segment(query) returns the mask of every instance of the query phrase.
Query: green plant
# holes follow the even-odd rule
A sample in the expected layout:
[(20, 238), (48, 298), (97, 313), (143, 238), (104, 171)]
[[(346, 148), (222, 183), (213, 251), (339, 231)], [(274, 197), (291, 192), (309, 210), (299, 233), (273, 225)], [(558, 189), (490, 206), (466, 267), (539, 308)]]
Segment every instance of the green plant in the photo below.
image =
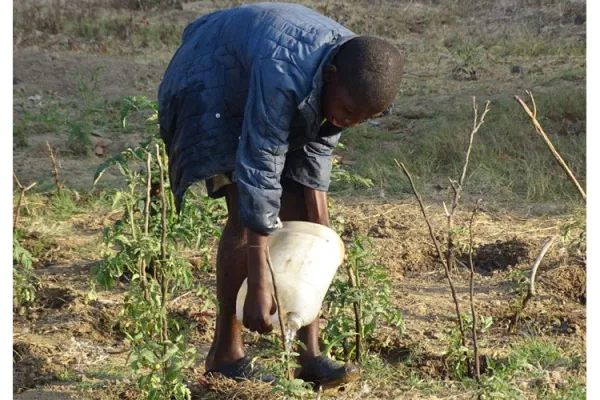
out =
[[(455, 379), (462, 380), (469, 376), (473, 357), (473, 349), (463, 346), (461, 332), (456, 324), (447, 330), (449, 337), (448, 346), (444, 354), (446, 364)], [(493, 316), (487, 316), (479, 315), (478, 334), (484, 334), (493, 324)], [(463, 326), (472, 326), (473, 321), (472, 314), (461, 314)]]
[(314, 396), (314, 392), (312, 386), (300, 379), (279, 379), (273, 387), (273, 393), (280, 393), (286, 398), (301, 398), (310, 397)]
[(31, 253), (21, 246), (18, 239), (20, 235), (18, 231), (13, 235), (13, 304), (17, 307), (32, 303), (35, 299), (36, 292), (38, 281), (32, 266), (33, 261)]
[(90, 138), (91, 130), (88, 122), (72, 121), (67, 123), (69, 130), (69, 136), (67, 140), (67, 146), (73, 153), (78, 154), (85, 155), (89, 154), (92, 146), (92, 142)]
[(127, 96), (122, 99), (123, 105), (120, 115), (120, 122), (123, 129), (127, 129), (127, 120), (132, 110), (138, 112), (149, 110), (153, 113), (148, 120), (148, 122), (152, 122), (156, 120), (158, 109), (157, 103), (150, 100), (144, 96)]
[(67, 127), (69, 131), (67, 146), (73, 153), (85, 155), (89, 154), (93, 145), (92, 141), (90, 137), (94, 129), (95, 124), (102, 116), (105, 112), (105, 108), (104, 101), (98, 96), (99, 82), (99, 75), (105, 68), (99, 67), (87, 78), (80, 74), (76, 74), (77, 86), (77, 104), (75, 108), (76, 112), (67, 122)]
[[(274, 351), (279, 357), (274, 366), (273, 371), (278, 378), (277, 382), (273, 386), (272, 391), (275, 393), (281, 393), (286, 399), (295, 398), (302, 398), (313, 395), (313, 385), (300, 379), (295, 379), (291, 373), (294, 368), (301, 367), (295, 360), (299, 353), (292, 351), (293, 345), (286, 349), (279, 337), (273, 334), (271, 341), (275, 348), (284, 349), (280, 352)], [(297, 346), (302, 346), (305, 348), (303, 343), (296, 339), (292, 343)]]
[(587, 229), (585, 216), (585, 212), (578, 212), (563, 225), (561, 229), (561, 238), (563, 243), (569, 252), (580, 258), (585, 262), (587, 248), (586, 244), (587, 240)]
[[(334, 358), (347, 360), (353, 356), (360, 357), (368, 352), (368, 347), (374, 337), (379, 326), (384, 322), (396, 329), (401, 334), (404, 328), (402, 314), (393, 305), (391, 299), (392, 292), (390, 280), (384, 267), (374, 262), (373, 244), (368, 238), (358, 237), (349, 245), (347, 252), (347, 260), (336, 276), (326, 296), (324, 303), (328, 319), (326, 327), (322, 332), (322, 339), (325, 346), (325, 353), (330, 353)], [(358, 337), (367, 347), (359, 349), (358, 341), (350, 342), (351, 337)], [(354, 304), (360, 304), (359, 309), (355, 308)]]
[[(191, 288), (193, 278), (190, 264), (181, 255), (184, 246), (208, 251), (207, 242), (219, 232), (214, 218), (201, 207), (183, 205), (181, 213), (176, 213), (173, 194), (166, 182), (167, 166), (164, 144), (157, 143), (155, 134), (150, 140), (136, 148), (129, 148), (118, 155), (111, 157), (98, 168), (93, 182), (97, 182), (109, 167), (118, 166), (127, 184), (127, 189), (115, 192), (113, 207), (123, 207), (123, 217), (112, 226), (104, 229), (102, 260), (92, 271), (94, 279), (90, 296), (94, 297), (95, 281), (105, 288), (112, 288), (119, 279), (126, 279), (128, 283), (124, 306), (119, 315), (121, 328), (131, 346), (132, 369), (138, 376), (138, 387), (151, 399), (173, 398), (178, 399), (190, 398), (190, 392), (184, 383), (183, 370), (194, 363), (195, 349), (187, 344), (189, 326), (185, 321), (169, 318), (168, 311), (169, 300), (178, 290)], [(197, 293), (207, 308), (213, 300), (200, 288)], [(218, 208), (215, 204), (207, 201), (213, 211)], [(203, 199), (191, 198), (201, 203)]]

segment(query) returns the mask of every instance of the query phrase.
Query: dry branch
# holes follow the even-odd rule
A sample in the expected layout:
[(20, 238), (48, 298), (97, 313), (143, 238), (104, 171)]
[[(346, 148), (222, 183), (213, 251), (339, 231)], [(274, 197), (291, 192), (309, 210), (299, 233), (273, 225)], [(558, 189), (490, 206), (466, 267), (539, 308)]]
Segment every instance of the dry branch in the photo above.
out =
[[(151, 153), (147, 151), (146, 170), (147, 174), (146, 179), (147, 179), (146, 198), (144, 214), (145, 221), (144, 230), (144, 234), (147, 240), (149, 233), (149, 206), (151, 199)], [(144, 293), (144, 298), (148, 301), (150, 298), (148, 284), (147, 282), (146, 265), (145, 261), (141, 260), (140, 263), (140, 270), (139, 272), (141, 280)]]
[(54, 179), (55, 177), (55, 182), (57, 189), (57, 191), (60, 195), (62, 188), (62, 183), (60, 182), (57, 164), (55, 158), (54, 153), (48, 141), (46, 143), (49, 152), (53, 167)]
[(543, 258), (551, 246), (554, 242), (559, 236), (557, 235), (551, 238), (545, 243), (532, 266), (531, 271), (530, 280), (527, 293), (523, 300), (519, 309), (515, 311), (515, 312), (511, 319), (508, 330), (511, 332), (515, 329), (519, 321), (521, 314), (525, 308), (528, 302), (536, 295), (535, 284), (535, 279), (538, 268)]
[(151, 197), (151, 153), (147, 151), (146, 170), (147, 173), (146, 178), (147, 183), (146, 192), (146, 198), (144, 214), (145, 219), (144, 232), (146, 236), (148, 236), (149, 230), (149, 212)]
[(460, 308), (455, 289), (450, 275), (449, 268), (443, 255), (436, 238), (421, 197), (416, 188), (410, 174), (402, 162), (400, 163), (394, 159), (397, 166), (400, 167), (409, 180), (412, 190), (418, 202), (428, 227), (430, 236), (436, 249), (440, 260), (445, 270), (446, 277), (448, 281), (451, 291), (455, 306), (459, 328), (461, 333), (461, 342), (464, 347), (466, 345), (465, 338), (464, 328), (461, 316)]
[(475, 367), (475, 375), (477, 380), (480, 380), (480, 374), (481, 376), (480, 368), (479, 351), (477, 337), (477, 316), (475, 311), (473, 290), (474, 284), (474, 266), (472, 257), (473, 253), (473, 224), (480, 205), (481, 199), (478, 199), (472, 213), (469, 226), (469, 254), (470, 276), (470, 302), (472, 317), (472, 331), (474, 355)]
[(478, 115), (478, 108), (475, 97), (472, 98), (473, 108), (473, 113), (474, 117), (472, 130), (469, 136), (469, 141), (463, 166), (462, 172), (457, 182), (450, 179), (451, 186), (454, 194), (449, 213), (444, 203), (444, 206), (448, 222), (448, 239), (446, 257), (449, 270), (452, 271), (454, 266), (454, 250), (455, 248), (453, 231), (454, 227), (454, 218), (456, 209), (457, 209), (466, 175), (473, 143), (474, 137), (484, 122), (486, 116), (489, 111), (489, 107), (490, 101), (488, 100), (485, 105), (485, 108), (480, 118)]
[(13, 177), (19, 188), (19, 197), (16, 208), (13, 226), (13, 230), (14, 232), (17, 228), (20, 216), (20, 210), (22, 202), (25, 200), (25, 193), (29, 190), (33, 188), (38, 182), (35, 182), (26, 187), (22, 185), (15, 174), (13, 172)]
[(530, 118), (537, 132), (543, 139), (557, 162), (565, 172), (580, 194), (585, 203), (586, 201), (586, 194), (574, 175), (558, 152), (555, 148), (540, 124), (537, 119), (537, 110), (534, 98), (532, 92), (526, 91), (532, 102), (533, 112), (519, 96), (515, 96), (515, 100), (521, 105)]
[[(165, 344), (163, 346), (163, 355), (167, 354), (168, 346), (166, 343), (168, 339), (168, 323), (166, 315), (167, 312), (166, 307), (167, 303), (168, 281), (165, 270), (166, 264), (166, 243), (167, 225), (166, 221), (167, 203), (164, 187), (164, 169), (160, 152), (160, 146), (156, 144), (156, 151), (160, 177), (160, 193), (162, 209), (161, 216), (161, 242), (160, 246), (161, 252), (161, 259), (159, 264), (161, 271), (161, 305), (162, 308), (161, 313), (162, 324), (161, 339)], [(165, 375), (168, 373), (168, 367), (165, 363), (163, 367)], [(156, 275), (157, 268), (153, 268)]]

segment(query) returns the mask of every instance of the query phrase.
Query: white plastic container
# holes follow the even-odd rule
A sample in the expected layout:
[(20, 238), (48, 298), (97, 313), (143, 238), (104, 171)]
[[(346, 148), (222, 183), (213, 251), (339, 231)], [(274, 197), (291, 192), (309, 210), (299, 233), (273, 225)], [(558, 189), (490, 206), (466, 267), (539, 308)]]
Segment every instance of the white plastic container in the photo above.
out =
[[(283, 223), (283, 227), (278, 229), (269, 238), (268, 244), (277, 286), (281, 309), (284, 315), (283, 321), (296, 329), (308, 325), (318, 318), (323, 300), (336, 272), (337, 268), (342, 264), (344, 256), (344, 246), (342, 240), (336, 232), (325, 226), (308, 222), (292, 221)], [(238, 320), (243, 321), (243, 309), (247, 291), (247, 278), (242, 284), (237, 296), (236, 313)], [(271, 323), (275, 326), (279, 325), (278, 316), (276, 312), (271, 318)], [(272, 292), (273, 290), (270, 271), (266, 271)]]

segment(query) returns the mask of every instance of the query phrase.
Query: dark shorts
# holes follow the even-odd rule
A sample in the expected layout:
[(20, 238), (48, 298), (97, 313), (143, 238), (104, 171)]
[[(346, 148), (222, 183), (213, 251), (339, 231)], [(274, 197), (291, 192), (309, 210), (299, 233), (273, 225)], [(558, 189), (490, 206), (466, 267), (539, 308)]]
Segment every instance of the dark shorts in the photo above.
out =
[[(209, 178), (205, 182), (208, 196), (214, 199), (225, 197), (225, 187), (236, 182), (235, 174), (231, 171), (222, 174), (218, 174)], [(304, 188), (305, 186), (291, 179), (282, 176), (280, 181), (282, 186), (283, 191), (294, 194), (303, 194)]]

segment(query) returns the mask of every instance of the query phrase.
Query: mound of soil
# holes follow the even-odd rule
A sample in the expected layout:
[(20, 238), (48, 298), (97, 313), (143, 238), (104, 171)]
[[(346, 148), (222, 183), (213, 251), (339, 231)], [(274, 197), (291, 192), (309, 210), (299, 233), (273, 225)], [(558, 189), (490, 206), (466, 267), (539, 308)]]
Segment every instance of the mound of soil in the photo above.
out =
[(48, 366), (46, 361), (49, 354), (47, 350), (40, 346), (26, 342), (18, 341), (13, 344), (13, 391), (18, 393), (30, 388), (46, 383), (54, 379), (55, 375)]
[(586, 304), (586, 271), (584, 266), (574, 265), (566, 265), (546, 272), (538, 277), (539, 284), (547, 293), (558, 296), (565, 297), (578, 302), (582, 304)]

